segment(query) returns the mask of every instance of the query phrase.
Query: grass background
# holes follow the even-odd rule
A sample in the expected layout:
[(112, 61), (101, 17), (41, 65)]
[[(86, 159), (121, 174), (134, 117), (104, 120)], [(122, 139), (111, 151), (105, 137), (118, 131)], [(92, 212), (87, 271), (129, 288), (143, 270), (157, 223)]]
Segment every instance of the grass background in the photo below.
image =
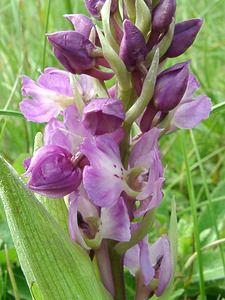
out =
[[(211, 114), (210, 119), (205, 122), (192, 131), (177, 132), (164, 138), (161, 142), (164, 164), (166, 168), (165, 199), (158, 212), (157, 220), (159, 234), (166, 232), (169, 218), (171, 198), (175, 197), (177, 204), (179, 239), (179, 249), (178, 266), (175, 290), (171, 299), (197, 299), (206, 295), (207, 299), (225, 299), (225, 264), (223, 263), (224, 247), (218, 245), (211, 247), (212, 243), (223, 245), (225, 234), (225, 131), (224, 120), (225, 110), (221, 109)], [(80, 12), (85, 12), (83, 0), (58, 0), (52, 1), (50, 6), (48, 0), (0, 0), (0, 110), (19, 110), (18, 105), (21, 100), (19, 74), (26, 74), (35, 79), (38, 75), (38, 70), (42, 70), (46, 66), (58, 66), (44, 35), (46, 31), (50, 32), (71, 29), (70, 24), (63, 18), (63, 14)], [(176, 60), (172, 60), (172, 63), (192, 58), (191, 68), (201, 83), (201, 91), (207, 94), (211, 98), (214, 105), (225, 102), (225, 37), (224, 33), (225, 21), (224, 15), (225, 9), (225, 0), (177, 0), (177, 19), (182, 20), (195, 17), (200, 17), (204, 19), (204, 25), (193, 47), (183, 56)], [(22, 118), (5, 116), (0, 113), (0, 152), (21, 174), (23, 158), (31, 154), (34, 136), (42, 126), (26, 122)], [(13, 277), (15, 278), (21, 299), (31, 299), (17, 259), (4, 216), (4, 212), (0, 208), (0, 299), (15, 299), (12, 284)], [(132, 299), (133, 285), (132, 278), (127, 274), (127, 283), (128, 299)], [(191, 255), (198, 250), (198, 257), (188, 267), (187, 262)], [(201, 251), (203, 246), (209, 246), (209, 250)]]

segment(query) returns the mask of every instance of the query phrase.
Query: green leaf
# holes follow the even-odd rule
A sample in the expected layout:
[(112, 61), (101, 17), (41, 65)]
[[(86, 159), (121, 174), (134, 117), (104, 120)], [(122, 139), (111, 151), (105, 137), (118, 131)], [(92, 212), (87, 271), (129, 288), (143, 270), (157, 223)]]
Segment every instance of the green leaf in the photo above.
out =
[(136, 1), (135, 5), (136, 13), (136, 18), (135, 25), (143, 34), (146, 39), (148, 38), (148, 33), (150, 32), (151, 28), (151, 14), (149, 9), (147, 5), (144, 0), (138, 0), (140, 1)]
[(60, 299), (79, 299), (84, 300), (93, 299), (93, 294), (96, 299), (102, 300), (111, 299), (109, 295), (102, 285), (97, 279), (88, 256), (86, 252), (77, 245), (72, 243), (68, 237), (43, 206), (35, 197), (31, 191), (27, 190), (23, 183), (10, 165), (0, 158), (0, 167), (1, 171), (0, 186), (0, 197), (3, 203), (9, 226), (22, 268), (27, 280), (29, 286), (37, 285), (44, 299)]
[(105, 37), (107, 41), (116, 52), (119, 53), (119, 46), (112, 33), (112, 30), (110, 24), (110, 12), (111, 4), (112, 0), (106, 0), (106, 1), (101, 10), (102, 22), (103, 29)]

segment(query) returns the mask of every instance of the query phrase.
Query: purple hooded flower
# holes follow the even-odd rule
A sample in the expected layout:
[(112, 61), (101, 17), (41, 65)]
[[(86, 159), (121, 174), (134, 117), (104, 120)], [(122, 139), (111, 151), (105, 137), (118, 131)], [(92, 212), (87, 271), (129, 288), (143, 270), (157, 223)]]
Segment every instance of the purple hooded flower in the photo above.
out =
[[(109, 136), (102, 136), (90, 139), (85, 139), (79, 150), (88, 158), (90, 165), (85, 166), (83, 174), (83, 181), (84, 187), (91, 201), (95, 204), (101, 207), (110, 207), (116, 204), (120, 196), (123, 191), (134, 196), (141, 202), (139, 209), (134, 214), (138, 216), (143, 215), (146, 211), (155, 207), (158, 205), (162, 197), (161, 187), (163, 182), (162, 172), (162, 165), (160, 159), (157, 141), (160, 129), (154, 128), (146, 134), (136, 144), (133, 149), (129, 161), (129, 169), (125, 170), (121, 162), (119, 148), (116, 142)], [(136, 170), (138, 172), (135, 176), (132, 174), (136, 174)]]
[(154, 293), (158, 296), (162, 295), (169, 283), (171, 279), (173, 272), (174, 267), (172, 262), (169, 238), (165, 235), (160, 238), (152, 245), (148, 245), (148, 241), (147, 236), (137, 245), (131, 248), (126, 252), (125, 257), (125, 264), (134, 276), (140, 270), (143, 278), (143, 282), (146, 286), (150, 284), (152, 279), (155, 278), (158, 280), (158, 285)]
[[(44, 122), (48, 122), (51, 118), (55, 117), (66, 107), (74, 102), (72, 90), (70, 84), (68, 73), (64, 71), (59, 70), (52, 68), (47, 68), (40, 76), (37, 82), (35, 82), (27, 76), (22, 76), (22, 94), (25, 98), (20, 104), (20, 109), (22, 113), (23, 113), (27, 120), (40, 123)], [(28, 98), (32, 97), (32, 99)]]
[[(101, 19), (101, 10), (103, 6), (106, 1), (107, 0), (85, 0), (86, 6), (90, 14), (94, 17), (98, 19)], [(117, 7), (117, 0), (112, 0), (111, 7), (111, 13), (114, 13), (116, 11)]]
[(194, 97), (195, 91), (199, 89), (200, 85), (193, 74), (190, 73), (187, 88), (185, 93), (182, 99), (179, 104), (175, 109), (171, 111), (165, 119), (162, 124), (167, 124), (166, 127), (169, 128), (169, 131), (172, 131), (177, 128), (183, 128), (190, 129), (198, 125), (202, 120), (207, 119), (210, 113), (212, 104), (210, 99), (205, 94)]
[(188, 61), (183, 63), (179, 63), (168, 69), (159, 74), (156, 83), (153, 98), (150, 102), (143, 115), (141, 120), (140, 125), (142, 132), (148, 131), (151, 127), (154, 119), (158, 113), (165, 114), (170, 111), (177, 107), (183, 98), (187, 88), (189, 78)]
[(28, 183), (28, 187), (35, 192), (44, 195), (48, 197), (55, 198), (62, 197), (69, 194), (77, 189), (81, 182), (81, 171), (75, 166), (73, 162), (73, 158), (72, 154), (65, 149), (61, 147), (54, 145), (48, 145), (50, 146), (45, 146), (39, 149), (31, 160), (29, 167), (24, 175), (26, 176), (30, 176)]
[(153, 244), (149, 247), (150, 259), (155, 270), (155, 276), (158, 280), (158, 286), (155, 292), (156, 295), (158, 296), (162, 295), (165, 290), (170, 282), (173, 272), (173, 268), (174, 268), (171, 255), (170, 242), (167, 236), (165, 235), (160, 238)]
[(188, 66), (188, 62), (177, 64), (170, 68), (162, 72), (158, 77), (156, 82), (155, 89), (153, 97), (154, 105), (158, 110), (163, 112), (167, 112), (173, 109), (178, 105), (182, 98), (186, 90), (188, 82), (189, 75)]
[(175, 13), (176, 7), (176, 0), (160, 0), (156, 7), (153, 10), (153, 22), (152, 29), (153, 31), (161, 33), (162, 32), (167, 31), (168, 28), (170, 24)]
[(92, 53), (95, 47), (86, 37), (79, 33), (74, 31), (62, 31), (60, 32), (56, 32), (48, 35), (48, 40), (52, 45), (56, 56), (61, 63), (65, 66), (68, 71), (72, 73), (79, 74), (94, 67), (95, 65), (95, 60), (92, 55)]
[(171, 58), (179, 56), (185, 52), (193, 43), (198, 33), (201, 28), (203, 21), (200, 19), (193, 19), (178, 23), (177, 23), (175, 27), (174, 35), (173, 40), (168, 50), (165, 55), (165, 57)]
[[(144, 285), (149, 285), (155, 274), (155, 271), (153, 267), (151, 262), (149, 250), (148, 238), (147, 236), (136, 245), (128, 250), (125, 255), (124, 259), (124, 263), (132, 274), (134, 277), (140, 271), (142, 276)], [(139, 225), (139, 224), (136, 223), (131, 226), (132, 231), (135, 231)]]
[(97, 78), (101, 80), (107, 80), (113, 77), (114, 73), (107, 73), (102, 71), (95, 68), (96, 62), (94, 55), (95, 46), (83, 35), (75, 31), (63, 31), (59, 32), (48, 34), (48, 41), (52, 44), (55, 55), (62, 65), (70, 72), (74, 74), (79, 74), (84, 73)]
[(74, 27), (76, 31), (77, 32), (81, 34), (88, 39), (89, 39), (90, 34), (92, 29), (94, 26), (93, 22), (86, 16), (81, 14), (68, 14), (63, 16), (70, 21)]
[(99, 135), (112, 132), (119, 128), (124, 120), (125, 115), (122, 102), (120, 100), (111, 98), (97, 98), (99, 99), (94, 99), (84, 108), (82, 122), (85, 128), (89, 130), (94, 135)]
[(118, 241), (127, 241), (131, 238), (130, 227), (130, 222), (129, 217), (126, 206), (124, 202), (122, 196), (119, 200), (113, 207), (109, 208), (102, 208), (100, 214), (98, 208), (89, 200), (87, 195), (81, 185), (78, 191), (70, 195), (69, 218), (69, 225), (70, 233), (72, 240), (76, 241), (82, 246), (86, 249), (90, 249), (87, 242), (95, 239), (100, 245), (102, 239), (110, 239)]
[(134, 71), (136, 67), (142, 63), (143, 63), (146, 57), (147, 53), (147, 49), (144, 37), (140, 30), (130, 21), (129, 20), (125, 20), (123, 24), (124, 30), (124, 32), (120, 47), (120, 56), (124, 62), (126, 66), (129, 71)]

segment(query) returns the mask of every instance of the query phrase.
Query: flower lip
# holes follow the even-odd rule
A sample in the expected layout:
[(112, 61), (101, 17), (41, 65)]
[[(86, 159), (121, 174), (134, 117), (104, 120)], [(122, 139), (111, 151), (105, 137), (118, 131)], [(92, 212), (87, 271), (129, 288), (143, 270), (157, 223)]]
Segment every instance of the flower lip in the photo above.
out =
[(94, 99), (84, 108), (82, 122), (86, 129), (90, 130), (93, 135), (99, 135), (107, 133), (111, 133), (118, 129), (121, 125), (124, 120), (125, 115), (122, 102), (120, 100), (113, 98), (98, 98)]

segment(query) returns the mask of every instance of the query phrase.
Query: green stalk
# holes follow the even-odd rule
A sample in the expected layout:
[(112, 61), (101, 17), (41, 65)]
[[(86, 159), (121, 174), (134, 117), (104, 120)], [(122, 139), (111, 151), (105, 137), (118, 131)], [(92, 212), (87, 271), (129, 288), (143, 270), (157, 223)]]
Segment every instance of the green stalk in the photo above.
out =
[(198, 260), (198, 264), (200, 279), (200, 298), (201, 300), (205, 300), (206, 299), (205, 292), (205, 287), (203, 269), (203, 262), (200, 243), (199, 232), (197, 214), (195, 196), (194, 188), (191, 173), (188, 157), (184, 142), (185, 140), (184, 131), (181, 136), (181, 140), (182, 150), (184, 158), (186, 170), (187, 182), (189, 198), (192, 212), (193, 221), (194, 227), (194, 231), (195, 243), (197, 254)]
[[(51, 0), (48, 0), (47, 7), (47, 14), (46, 19), (45, 28), (44, 30), (46, 34), (48, 31), (49, 22), (50, 14), (51, 4)], [(46, 68), (45, 67), (46, 50), (47, 46), (47, 40), (45, 35), (44, 37), (43, 53), (42, 58), (42, 69)]]
[(5, 256), (6, 260), (7, 268), (11, 283), (15, 300), (19, 300), (21, 299), (19, 293), (15, 278), (13, 271), (11, 266), (10, 259), (8, 252), (7, 245), (5, 245)]
[[(190, 133), (193, 145), (198, 163), (202, 179), (203, 183), (203, 186), (205, 190), (206, 197), (208, 202), (211, 220), (212, 220), (214, 228), (216, 233), (217, 239), (221, 239), (220, 235), (216, 219), (215, 217), (214, 208), (212, 201), (212, 200), (208, 186), (206, 182), (206, 175), (203, 167), (202, 162), (200, 155), (195, 138), (193, 131), (191, 129)], [(219, 248), (222, 261), (223, 265), (224, 273), (225, 276), (225, 260), (222, 245), (220, 245)]]
[(117, 253), (117, 252), (114, 247), (116, 243), (113, 241), (109, 241), (109, 254), (113, 279), (115, 291), (114, 300), (124, 300), (126, 299), (125, 286), (124, 276), (123, 263), (123, 255)]
[(23, 118), (24, 117), (22, 113), (16, 111), (8, 110), (0, 109), (0, 115), (7, 116), (19, 117)]

